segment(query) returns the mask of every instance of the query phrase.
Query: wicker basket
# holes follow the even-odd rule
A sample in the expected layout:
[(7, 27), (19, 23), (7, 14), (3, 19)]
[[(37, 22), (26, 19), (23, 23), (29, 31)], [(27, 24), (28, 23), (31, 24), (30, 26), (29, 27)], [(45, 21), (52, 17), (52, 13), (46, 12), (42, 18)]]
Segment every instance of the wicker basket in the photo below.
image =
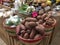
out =
[(18, 35), (20, 27), (20, 25), (18, 25), (16, 29), (16, 33), (18, 38), (20, 42), (20, 45), (43, 45), (43, 38), (46, 36), (44, 34), (42, 34), (44, 35), (39, 38), (35, 39), (25, 39)]
[(54, 24), (51, 25), (53, 26), (49, 26), (45, 25), (46, 30), (45, 28), (45, 34), (47, 35), (51, 34), (51, 33), (54, 29), (56, 24), (56, 20), (54, 18)]
[(45, 29), (45, 34), (44, 45), (48, 45), (50, 41), (53, 31), (55, 28), (56, 22), (55, 18), (54, 21), (55, 23), (51, 26), (53, 27), (49, 26), (45, 26), (46, 30)]
[(6, 32), (11, 36), (16, 36), (16, 27), (12, 27), (5, 24), (5, 20), (3, 23), (3, 27), (4, 26)]

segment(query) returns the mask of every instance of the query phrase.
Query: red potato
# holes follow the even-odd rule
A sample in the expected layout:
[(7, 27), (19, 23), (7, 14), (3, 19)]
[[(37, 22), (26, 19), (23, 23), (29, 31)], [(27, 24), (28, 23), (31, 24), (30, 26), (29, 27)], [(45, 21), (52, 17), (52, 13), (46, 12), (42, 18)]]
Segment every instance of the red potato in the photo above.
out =
[(23, 38), (28, 39), (29, 38), (29, 34), (27, 33), (25, 33), (23, 37)]
[(18, 25), (16, 29), (16, 32), (19, 36), (19, 32), (21, 31), (20, 25)]
[(38, 20), (42, 18), (42, 16), (40, 15), (38, 16), (37, 17)]
[(40, 12), (39, 13), (40, 15), (44, 13), (44, 10), (42, 9), (38, 11)]
[(29, 29), (35, 27), (37, 25), (36, 22), (26, 22), (25, 25), (26, 28)]
[(31, 33), (31, 30), (30, 31), (29, 29), (25, 31), (29, 34)]
[(25, 22), (25, 18), (24, 21), (23, 19), (21, 23), (24, 24), (25, 24), (26, 20)]
[(31, 29), (30, 25), (29, 27), (29, 22), (25, 22), (25, 25), (26, 29)]
[(36, 26), (36, 30), (42, 35), (44, 34), (45, 27), (44, 26), (40, 24), (41, 25)]
[(19, 33), (24, 34), (27, 32), (24, 30), (23, 30)]
[(30, 39), (33, 39), (36, 33), (35, 29), (34, 31), (33, 29), (30, 34)]
[(37, 25), (39, 25), (39, 22), (36, 22)]
[(40, 19), (38, 22), (40, 23), (38, 24), (42, 24), (44, 21)]
[(46, 20), (47, 20), (53, 15), (50, 14), (49, 13), (45, 19)]
[(37, 26), (36, 22), (29, 22), (29, 26), (33, 28), (33, 27)]
[(43, 20), (47, 15), (46, 13), (42, 15)]
[(22, 24), (20, 24), (20, 26), (21, 30), (25, 30), (26, 29), (24, 25)]

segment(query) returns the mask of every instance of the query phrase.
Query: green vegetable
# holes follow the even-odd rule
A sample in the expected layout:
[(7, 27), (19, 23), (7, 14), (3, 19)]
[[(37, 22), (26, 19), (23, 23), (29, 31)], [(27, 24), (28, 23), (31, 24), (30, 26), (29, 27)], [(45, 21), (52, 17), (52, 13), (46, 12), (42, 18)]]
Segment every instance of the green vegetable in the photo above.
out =
[(28, 6), (27, 4), (24, 4), (19, 8), (20, 12), (25, 12)]
[(13, 22), (15, 23), (13, 24), (17, 26), (20, 22), (20, 19), (19, 17), (17, 22)]
[(10, 21), (9, 20), (7, 24), (6, 22), (6, 25), (10, 26), (14, 24)]

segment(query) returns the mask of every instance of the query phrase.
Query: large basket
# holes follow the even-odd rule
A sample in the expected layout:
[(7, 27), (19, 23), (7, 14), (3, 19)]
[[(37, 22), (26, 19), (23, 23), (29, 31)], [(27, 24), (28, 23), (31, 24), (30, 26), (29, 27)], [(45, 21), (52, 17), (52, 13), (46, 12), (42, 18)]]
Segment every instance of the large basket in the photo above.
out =
[(16, 29), (16, 33), (19, 40), (22, 45), (43, 45), (43, 38), (45, 37), (44, 33), (42, 37), (35, 39), (25, 39), (18, 35), (20, 27), (19, 24)]

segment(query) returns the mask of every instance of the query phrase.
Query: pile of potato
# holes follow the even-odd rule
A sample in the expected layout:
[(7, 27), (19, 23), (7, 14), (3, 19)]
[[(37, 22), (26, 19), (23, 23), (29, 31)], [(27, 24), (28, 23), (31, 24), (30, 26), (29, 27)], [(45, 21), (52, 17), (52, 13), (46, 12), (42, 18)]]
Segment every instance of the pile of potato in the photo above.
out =
[(18, 35), (22, 37), (22, 38), (29, 39), (35, 39), (39, 38), (44, 35), (45, 31), (45, 29), (46, 29), (44, 25), (52, 26), (52, 25), (54, 22), (53, 18), (50, 11), (49, 13), (48, 11), (48, 16), (46, 13), (42, 15), (37, 16), (36, 18), (28, 17), (22, 21), (20, 25), (16, 27), (20, 27), (16, 29), (19, 29)]

